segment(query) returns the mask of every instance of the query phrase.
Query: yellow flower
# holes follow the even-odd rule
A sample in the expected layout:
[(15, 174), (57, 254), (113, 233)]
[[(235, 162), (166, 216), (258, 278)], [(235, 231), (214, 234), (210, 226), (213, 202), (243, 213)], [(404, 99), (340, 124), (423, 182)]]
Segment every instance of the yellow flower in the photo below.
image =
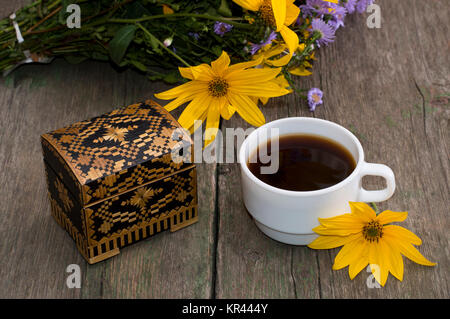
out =
[[(287, 80), (285, 78), (283, 74), (281, 74), (274, 79), (273, 82), (277, 84), (283, 89), (285, 89), (289, 91), (289, 93), (292, 93), (293, 90), (291, 89), (289, 84)], [(257, 104), (260, 100), (263, 105), (264, 105), (268, 103), (269, 99), (269, 97), (256, 97), (252, 96), (254, 97), (249, 97)]]
[(230, 58), (226, 52), (222, 52), (221, 56), (210, 65), (204, 64), (193, 67), (179, 68), (181, 75), (191, 81), (161, 93), (155, 94), (157, 98), (166, 100), (175, 99), (165, 106), (166, 110), (171, 111), (183, 104), (190, 101), (178, 120), (181, 125), (192, 132), (196, 130), (206, 118), (205, 147), (214, 140), (218, 129), (221, 116), (228, 121), (235, 111), (246, 121), (252, 125), (259, 126), (265, 123), (264, 115), (250, 97), (276, 97), (290, 93), (287, 89), (281, 87), (275, 80), (282, 68), (269, 68), (259, 69), (251, 67), (261, 64), (262, 59), (230, 65)]
[[(270, 45), (272, 44), (267, 45), (260, 50), (253, 56), (253, 60), (255, 60), (262, 59), (262, 63), (267, 65), (274, 66), (274, 64), (277, 64), (277, 66), (281, 66), (279, 62), (282, 59), (278, 59), (277, 56), (284, 52), (286, 50), (286, 46), (284, 43), (280, 43), (276, 45)], [(290, 61), (289, 60), (285, 60), (286, 64)]]
[(169, 6), (165, 4), (162, 4), (163, 10), (163, 14), (167, 15), (168, 14), (173, 14), (174, 12), (174, 10)]
[(312, 72), (306, 68), (312, 68), (312, 66), (307, 60), (303, 61), (302, 65), (301, 65), (291, 68), (288, 70), (291, 74), (299, 76), (308, 76), (312, 74)]
[[(257, 52), (253, 57), (253, 59), (257, 59), (262, 58), (263, 63), (272, 66), (281, 66), (279, 62), (284, 60), (284, 57), (278, 59), (279, 55), (286, 51), (286, 46), (283, 42), (275, 45), (269, 44), (264, 47)], [(298, 46), (296, 50), (302, 53), (305, 48), (305, 44), (301, 42)], [(286, 64), (290, 60), (285, 60)]]
[(307, 70), (305, 66), (298, 66), (293, 68), (292, 68), (288, 70), (291, 74), (299, 76), (308, 76), (312, 74), (312, 72), (308, 70)]
[(370, 206), (364, 203), (350, 202), (351, 213), (325, 219), (319, 219), (320, 225), (313, 229), (320, 236), (307, 246), (314, 249), (329, 249), (344, 246), (336, 256), (334, 262), (333, 269), (337, 270), (349, 266), (349, 275), (351, 280), (369, 264), (376, 280), (384, 287), (389, 272), (401, 282), (403, 278), (403, 264), (402, 255), (421, 265), (432, 266), (436, 264), (424, 258), (413, 245), (421, 245), (421, 239), (405, 228), (395, 225), (385, 225), (394, 222), (400, 222), (405, 220), (408, 212), (395, 212), (387, 210), (377, 215)]
[(255, 19), (249, 16), (244, 16), (244, 19), (248, 21), (250, 23), (248, 24), (253, 24), (255, 21)]
[(288, 27), (290, 25), (296, 20), (301, 10), (294, 4), (294, 0), (232, 0), (245, 9), (253, 11), (258, 11), (263, 21), (268, 25), (275, 28), (281, 35), (289, 50), (289, 54), (280, 59), (274, 66), (281, 66), (287, 64), (298, 46), (299, 40), (297, 34)]

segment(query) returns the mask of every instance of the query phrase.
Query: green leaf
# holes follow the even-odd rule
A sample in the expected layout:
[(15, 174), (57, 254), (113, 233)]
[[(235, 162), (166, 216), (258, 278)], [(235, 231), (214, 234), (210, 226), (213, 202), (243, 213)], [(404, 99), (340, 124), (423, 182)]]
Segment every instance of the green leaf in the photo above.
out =
[(172, 84), (177, 83), (180, 79), (178, 72), (170, 72), (170, 73), (164, 76), (163, 81), (168, 82), (166, 83)]
[(109, 44), (109, 51), (111, 58), (116, 64), (120, 65), (121, 61), (124, 56), (127, 49), (134, 37), (136, 29), (137, 29), (135, 25), (126, 25), (118, 30), (113, 38)]
[(109, 61), (109, 60), (108, 56), (99, 52), (93, 52), (92, 55), (92, 59), (102, 61)]
[(218, 58), (221, 55), (222, 51), (222, 47), (218, 46), (213, 46), (211, 49), (215, 54)]
[(217, 10), (213, 7), (209, 7), (207, 11), (206, 10), (206, 14), (214, 16), (217, 15)]
[(78, 64), (88, 59), (88, 57), (84, 56), (79, 56), (67, 55), (69, 56), (64, 56), (65, 60), (69, 63), (72, 64)]
[(219, 13), (224, 16), (229, 17), (233, 16), (232, 15), (232, 13), (228, 5), (228, 1), (226, 0), (221, 0), (221, 2), (220, 6), (218, 10), (218, 14)]
[(144, 72), (148, 71), (147, 70), (147, 67), (143, 64), (140, 62), (135, 60), (132, 60), (129, 62), (133, 65), (138, 69)]
[(152, 49), (155, 50), (159, 48), (159, 44), (154, 36), (150, 34), (149, 37), (149, 39)]
[(143, 6), (138, 2), (133, 2), (128, 6), (124, 16), (124, 18), (129, 19), (133, 19), (140, 18), (147, 15), (147, 16), (151, 15), (149, 11)]

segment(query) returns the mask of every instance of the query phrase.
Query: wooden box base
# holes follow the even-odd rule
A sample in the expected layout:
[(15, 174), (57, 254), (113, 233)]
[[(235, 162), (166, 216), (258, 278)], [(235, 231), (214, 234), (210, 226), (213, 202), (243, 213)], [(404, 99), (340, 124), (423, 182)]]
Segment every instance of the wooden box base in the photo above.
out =
[(93, 246), (89, 246), (86, 239), (78, 231), (72, 224), (70, 220), (55, 200), (49, 194), (51, 205), (51, 209), (52, 215), (58, 224), (69, 233), (74, 240), (78, 249), (89, 264), (93, 264), (102, 261), (119, 254), (121, 248), (159, 233), (168, 230), (174, 232), (193, 224), (198, 221), (198, 215), (197, 206), (193, 206), (161, 215), (157, 220), (144, 226), (134, 225), (131, 229), (122, 231), (119, 235), (114, 238), (106, 240), (98, 245)]

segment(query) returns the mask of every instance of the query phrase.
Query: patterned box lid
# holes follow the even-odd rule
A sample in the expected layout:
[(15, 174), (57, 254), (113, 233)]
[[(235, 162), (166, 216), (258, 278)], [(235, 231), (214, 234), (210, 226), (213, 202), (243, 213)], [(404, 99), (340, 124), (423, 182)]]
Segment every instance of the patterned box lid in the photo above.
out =
[(72, 193), (82, 204), (87, 205), (124, 192), (138, 186), (171, 174), (179, 170), (192, 165), (185, 161), (172, 161), (172, 151), (182, 146), (185, 150), (191, 147), (192, 141), (187, 133), (182, 130), (178, 122), (163, 108), (154, 101), (149, 100), (142, 103), (133, 104), (86, 121), (82, 121), (42, 135), (42, 142), (44, 154), (44, 159), (60, 177)]

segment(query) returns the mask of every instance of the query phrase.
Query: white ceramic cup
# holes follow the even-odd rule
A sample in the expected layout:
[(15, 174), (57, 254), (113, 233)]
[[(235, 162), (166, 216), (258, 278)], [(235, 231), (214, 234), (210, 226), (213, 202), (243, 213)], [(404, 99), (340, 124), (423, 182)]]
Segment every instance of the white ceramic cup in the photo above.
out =
[[(271, 238), (284, 243), (296, 245), (306, 245), (313, 241), (317, 236), (311, 229), (319, 225), (318, 218), (327, 218), (350, 212), (349, 202), (379, 202), (389, 199), (395, 191), (395, 179), (392, 170), (385, 165), (368, 163), (364, 161), (364, 152), (359, 140), (347, 129), (335, 123), (324, 120), (306, 117), (290, 117), (270, 122), (253, 131), (245, 140), (241, 146), (239, 153), (239, 160), (241, 168), (241, 182), (244, 203), (248, 211), (253, 217), (258, 228), (264, 233)], [(311, 134), (326, 137), (344, 146), (352, 155), (356, 163), (354, 171), (344, 180), (330, 187), (313, 191), (291, 191), (274, 187), (260, 180), (254, 176), (247, 166), (249, 156), (256, 152), (258, 146), (267, 142), (267, 131), (276, 128), (279, 136), (293, 134)], [(362, 178), (367, 175), (380, 176), (386, 180), (387, 186), (384, 190), (367, 191), (362, 186)]]

